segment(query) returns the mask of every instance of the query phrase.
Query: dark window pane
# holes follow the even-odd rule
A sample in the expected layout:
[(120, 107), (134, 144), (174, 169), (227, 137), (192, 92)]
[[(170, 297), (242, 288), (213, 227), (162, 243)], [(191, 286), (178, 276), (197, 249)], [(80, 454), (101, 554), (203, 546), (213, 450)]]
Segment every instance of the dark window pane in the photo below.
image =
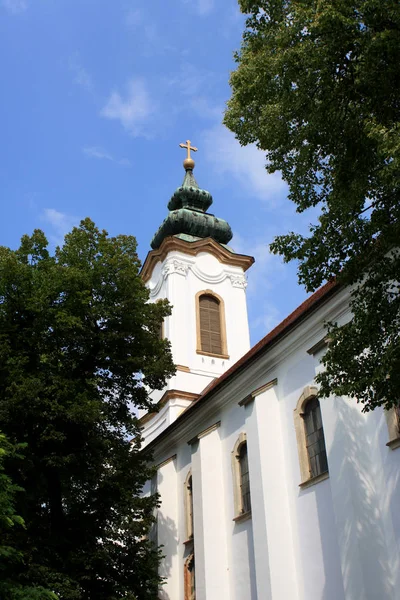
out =
[(251, 510), (250, 486), (249, 475), (248, 459), (247, 448), (247, 444), (244, 443), (240, 448), (239, 457), (240, 479), (241, 501), (242, 506), (242, 510), (244, 513)]
[(398, 432), (400, 433), (400, 403), (399, 403), (395, 406), (395, 410), (396, 418)]
[(188, 513), (189, 523), (189, 537), (193, 537), (194, 528), (193, 509), (193, 494), (192, 481), (192, 477), (190, 477), (188, 481), (187, 490), (188, 488), (188, 509), (189, 515)]
[(308, 454), (310, 469), (310, 476), (314, 477), (320, 474), (328, 471), (328, 467), (325, 444), (322, 420), (319, 400), (317, 398), (313, 398), (306, 405), (304, 413), (304, 421), (306, 440), (306, 445)]

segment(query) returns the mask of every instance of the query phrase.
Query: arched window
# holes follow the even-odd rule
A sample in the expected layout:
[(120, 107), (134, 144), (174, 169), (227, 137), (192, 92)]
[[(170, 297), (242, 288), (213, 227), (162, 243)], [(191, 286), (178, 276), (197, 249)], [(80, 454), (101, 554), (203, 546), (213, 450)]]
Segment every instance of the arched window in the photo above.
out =
[(246, 435), (245, 433), (241, 433), (232, 452), (232, 470), (234, 490), (234, 519), (239, 521), (242, 517), (246, 518), (251, 515), (251, 506), (250, 485), (249, 468)]
[(196, 300), (197, 324), (197, 352), (228, 358), (227, 357), (225, 321), (223, 300), (216, 294), (208, 290), (198, 293)]
[(320, 405), (319, 401), (316, 396), (309, 400), (305, 406), (303, 417), (304, 422), (307, 452), (308, 456), (310, 477), (315, 477), (328, 471), (327, 457), (326, 452)]
[(195, 561), (194, 554), (191, 554), (187, 559), (185, 563), (184, 574), (184, 587), (185, 597), (184, 595), (185, 600), (195, 600), (196, 596), (195, 579)]
[(320, 404), (317, 397), (318, 389), (313, 386), (307, 386), (300, 397), (294, 412), (295, 429), (297, 439), (301, 478), (301, 484), (303, 487), (310, 485), (328, 477), (328, 465), (323, 427)]
[(193, 498), (192, 475), (190, 470), (185, 481), (184, 487), (185, 499), (186, 525), (186, 531), (187, 541), (193, 538), (194, 531), (193, 512)]
[(249, 469), (248, 462), (247, 443), (245, 442), (240, 446), (239, 457), (240, 485), (241, 497), (242, 512), (245, 513), (251, 511), (250, 490)]

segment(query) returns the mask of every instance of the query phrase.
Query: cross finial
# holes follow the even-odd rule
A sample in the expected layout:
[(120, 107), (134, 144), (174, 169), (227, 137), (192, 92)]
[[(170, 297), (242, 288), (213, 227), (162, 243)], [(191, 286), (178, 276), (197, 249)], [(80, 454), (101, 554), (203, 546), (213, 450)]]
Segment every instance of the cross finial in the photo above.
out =
[(193, 169), (195, 165), (194, 161), (191, 157), (191, 151), (196, 152), (197, 152), (197, 148), (192, 146), (190, 140), (187, 140), (185, 144), (183, 143), (179, 144), (181, 148), (186, 148), (187, 150), (187, 158), (183, 161), (183, 165), (186, 171), (187, 170), (193, 170)]

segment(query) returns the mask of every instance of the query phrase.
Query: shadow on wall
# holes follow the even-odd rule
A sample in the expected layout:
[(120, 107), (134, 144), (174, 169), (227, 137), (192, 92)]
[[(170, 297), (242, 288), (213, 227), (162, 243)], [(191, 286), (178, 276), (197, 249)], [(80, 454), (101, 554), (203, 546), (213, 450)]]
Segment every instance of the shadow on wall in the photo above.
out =
[[(161, 544), (161, 549), (163, 556), (160, 565), (159, 573), (161, 577), (166, 579), (170, 576), (172, 568), (172, 558), (178, 553), (178, 533), (176, 525), (173, 519), (164, 516), (162, 512), (162, 504), (158, 511), (157, 526), (157, 535), (158, 539), (157, 543)], [(158, 596), (159, 600), (173, 600), (163, 586), (161, 586)], [(162, 476), (159, 472), (159, 484), (162, 480)]]
[[(385, 485), (384, 474), (377, 444), (377, 437), (374, 415), (365, 418), (351, 402), (356, 401), (338, 398), (324, 400), (320, 402), (334, 402), (334, 409), (336, 413), (336, 422), (331, 449), (328, 456), (330, 479), (335, 516), (337, 537), (341, 553), (342, 574), (345, 597), (353, 599), (388, 600), (398, 600), (400, 592), (396, 587), (396, 575), (399, 571), (398, 549), (392, 557), (387, 544), (385, 528), (385, 515), (382, 511), (382, 506), (389, 506), (391, 499), (386, 496), (389, 492)], [(324, 507), (317, 503), (322, 537), (325, 518)], [(330, 583), (327, 579), (323, 600), (333, 599)], [(330, 572), (329, 565), (325, 563), (325, 574)], [(382, 494), (386, 495), (383, 503)]]

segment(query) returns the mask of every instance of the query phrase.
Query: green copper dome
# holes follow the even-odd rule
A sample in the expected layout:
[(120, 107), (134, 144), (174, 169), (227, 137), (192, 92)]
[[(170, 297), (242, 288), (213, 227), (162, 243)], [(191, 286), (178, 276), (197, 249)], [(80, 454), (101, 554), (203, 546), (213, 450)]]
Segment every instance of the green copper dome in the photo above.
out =
[(200, 189), (193, 174), (194, 163), (191, 159), (189, 167), (184, 163), (186, 172), (182, 186), (175, 191), (168, 204), (169, 213), (154, 236), (151, 242), (151, 248), (158, 249), (165, 237), (170, 236), (177, 236), (188, 239), (196, 239), (210, 237), (219, 243), (226, 244), (232, 239), (232, 230), (226, 221), (206, 212), (213, 202), (212, 196), (208, 191)]

